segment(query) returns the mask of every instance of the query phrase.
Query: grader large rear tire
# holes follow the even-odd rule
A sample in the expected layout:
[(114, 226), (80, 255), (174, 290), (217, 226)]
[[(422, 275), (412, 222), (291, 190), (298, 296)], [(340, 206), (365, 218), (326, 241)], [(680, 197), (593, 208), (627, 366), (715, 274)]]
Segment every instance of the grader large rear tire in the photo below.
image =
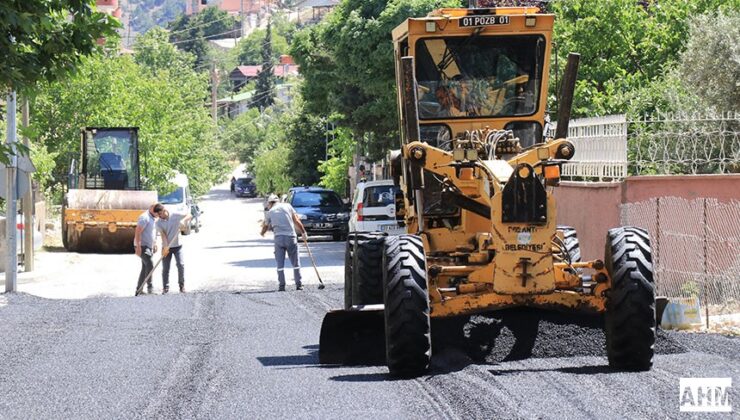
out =
[(418, 236), (410, 235), (386, 237), (383, 256), (384, 311), (386, 344), (386, 360), (391, 376), (414, 377), (425, 373), (429, 367), (431, 355), (430, 310), (427, 282), (426, 260), (422, 239)]
[(607, 236), (605, 262), (612, 281), (611, 289), (608, 296), (605, 320), (606, 343), (609, 365), (615, 369), (635, 371), (644, 371), (652, 368), (656, 335), (655, 300), (655, 288), (649, 235), (645, 230), (634, 227), (622, 227), (609, 230)]

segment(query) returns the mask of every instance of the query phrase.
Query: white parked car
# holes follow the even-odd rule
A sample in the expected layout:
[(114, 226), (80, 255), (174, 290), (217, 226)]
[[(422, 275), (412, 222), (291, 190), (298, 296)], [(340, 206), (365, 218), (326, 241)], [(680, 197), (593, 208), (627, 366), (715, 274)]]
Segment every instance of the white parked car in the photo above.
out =
[(199, 232), (201, 225), (199, 217), (203, 212), (199, 208), (192, 196), (189, 189), (189, 181), (186, 175), (180, 173), (176, 173), (174, 178), (170, 181), (177, 187), (173, 191), (166, 194), (159, 194), (159, 202), (163, 204), (165, 208), (171, 212), (182, 213), (186, 214), (190, 212), (193, 216), (189, 225), (180, 227), (183, 235), (189, 235), (192, 231)]
[(377, 231), (395, 235), (406, 233), (403, 222), (396, 219), (395, 195), (398, 188), (394, 185), (392, 180), (382, 180), (380, 181), (370, 181), (358, 183), (356, 187), (353, 199), (349, 224), (349, 232), (372, 232)]

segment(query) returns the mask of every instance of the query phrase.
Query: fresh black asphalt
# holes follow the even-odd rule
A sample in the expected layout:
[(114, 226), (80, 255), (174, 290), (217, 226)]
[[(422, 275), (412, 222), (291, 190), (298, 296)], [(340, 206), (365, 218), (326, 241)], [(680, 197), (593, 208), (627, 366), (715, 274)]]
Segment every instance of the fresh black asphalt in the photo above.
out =
[[(79, 300), (49, 300), (25, 294), (0, 294), (0, 418), (77, 418), (318, 419), (363, 418), (371, 419), (502, 418), (690, 418), (679, 412), (679, 377), (733, 377), (732, 403), (740, 409), (740, 339), (702, 333), (660, 332), (654, 369), (639, 373), (615, 372), (606, 367), (603, 333), (598, 319), (516, 310), (458, 320), (433, 323), (434, 351), (431, 373), (420, 378), (399, 380), (389, 377), (384, 366), (323, 366), (318, 364), (319, 329), (325, 311), (339, 307), (343, 292), (339, 285), (329, 285), (326, 290), (276, 292), (271, 290), (235, 292), (215, 291), (123, 298), (91, 298)], [(709, 413), (698, 418), (733, 418)]]

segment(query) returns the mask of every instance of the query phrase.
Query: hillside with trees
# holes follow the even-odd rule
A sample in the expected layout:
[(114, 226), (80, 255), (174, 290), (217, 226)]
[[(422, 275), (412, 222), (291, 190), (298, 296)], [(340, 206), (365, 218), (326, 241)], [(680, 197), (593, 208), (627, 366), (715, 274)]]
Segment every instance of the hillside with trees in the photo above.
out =
[(185, 12), (185, 0), (122, 0), (121, 2), (124, 13), (129, 15), (132, 35), (143, 33), (156, 26), (165, 27), (179, 16)]

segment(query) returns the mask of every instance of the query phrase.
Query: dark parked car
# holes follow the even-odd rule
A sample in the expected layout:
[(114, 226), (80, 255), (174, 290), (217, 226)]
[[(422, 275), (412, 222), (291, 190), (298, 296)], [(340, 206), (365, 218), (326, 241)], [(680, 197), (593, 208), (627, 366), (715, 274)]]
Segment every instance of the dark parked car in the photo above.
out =
[(349, 216), (349, 206), (345, 204), (337, 193), (331, 190), (318, 187), (292, 187), (289, 192), (286, 201), (291, 204), (298, 214), (308, 234), (312, 236), (329, 235), (335, 240), (343, 240), (347, 237)]
[(235, 187), (234, 192), (237, 197), (257, 197), (257, 191), (256, 186), (251, 178), (238, 178), (235, 182)]

